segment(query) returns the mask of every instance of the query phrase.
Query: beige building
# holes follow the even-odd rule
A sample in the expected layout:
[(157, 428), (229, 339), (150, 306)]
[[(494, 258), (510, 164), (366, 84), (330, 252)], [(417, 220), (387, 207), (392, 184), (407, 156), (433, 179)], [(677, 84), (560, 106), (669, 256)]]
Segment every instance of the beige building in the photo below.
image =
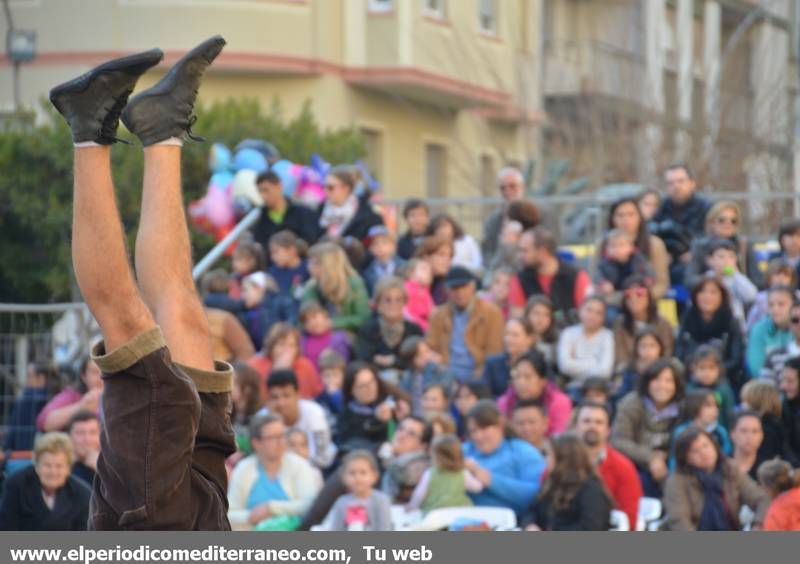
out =
[[(104, 60), (159, 45), (166, 53), (164, 68), (201, 39), (220, 32), (229, 44), (209, 73), (201, 94), (203, 102), (230, 97), (257, 97), (267, 109), (277, 95), (288, 118), (296, 114), (307, 99), (322, 127), (356, 126), (366, 134), (369, 163), (390, 196), (455, 197), (495, 195), (494, 172), (508, 162), (522, 163), (539, 155), (538, 131), (542, 118), (539, 39), (541, 0), (9, 0), (15, 28), (36, 31), (36, 59), (22, 66), (19, 75), (20, 100), (31, 106), (53, 86)], [(0, 103), (5, 111), (13, 105), (12, 70), (6, 58), (0, 61)], [(160, 73), (155, 72), (143, 78), (140, 88), (153, 83)]]

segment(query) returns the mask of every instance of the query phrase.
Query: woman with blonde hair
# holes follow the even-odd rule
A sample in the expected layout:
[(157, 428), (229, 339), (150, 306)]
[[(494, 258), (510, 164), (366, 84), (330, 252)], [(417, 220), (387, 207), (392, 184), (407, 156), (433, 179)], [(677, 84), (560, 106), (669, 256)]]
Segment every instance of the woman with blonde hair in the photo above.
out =
[(762, 275), (758, 265), (752, 244), (740, 231), (743, 220), (741, 210), (735, 202), (727, 200), (721, 200), (713, 205), (708, 212), (705, 219), (706, 236), (693, 241), (690, 250), (691, 260), (687, 266), (684, 283), (688, 287), (692, 287), (704, 274), (708, 270), (706, 259), (714, 243), (719, 240), (728, 240), (732, 242), (737, 250), (740, 271), (748, 277), (756, 286), (760, 286)]
[(344, 251), (339, 245), (333, 242), (323, 242), (315, 245), (309, 250), (309, 270), (311, 278), (303, 293), (301, 307), (309, 303), (317, 302), (330, 313), (333, 329), (347, 330), (355, 334), (370, 317), (369, 299), (364, 282), (350, 264)]

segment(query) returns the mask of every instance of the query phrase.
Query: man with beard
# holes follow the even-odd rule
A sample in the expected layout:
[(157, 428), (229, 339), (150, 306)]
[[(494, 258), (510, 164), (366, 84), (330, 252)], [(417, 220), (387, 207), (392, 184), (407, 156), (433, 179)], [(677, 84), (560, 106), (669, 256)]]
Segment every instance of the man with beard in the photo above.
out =
[(608, 441), (610, 434), (610, 413), (605, 404), (585, 402), (578, 407), (575, 425), (575, 430), (587, 445), (591, 458), (596, 460), (598, 473), (619, 509), (627, 514), (632, 529), (636, 526), (637, 520), (639, 499), (642, 495), (642, 489), (636, 469), (633, 463), (618, 451), (612, 448)]

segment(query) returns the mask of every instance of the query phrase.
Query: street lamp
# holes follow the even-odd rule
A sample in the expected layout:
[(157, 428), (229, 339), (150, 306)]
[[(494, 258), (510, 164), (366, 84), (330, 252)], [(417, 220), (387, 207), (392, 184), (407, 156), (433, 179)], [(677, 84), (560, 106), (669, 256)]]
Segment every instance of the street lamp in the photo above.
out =
[(6, 56), (13, 66), (13, 102), (15, 111), (19, 108), (20, 102), (19, 73), (21, 64), (32, 61), (35, 57), (36, 39), (36, 32), (28, 30), (15, 29), (10, 8), (7, 0), (3, 0), (3, 7), (6, 18), (7, 25), (6, 42)]

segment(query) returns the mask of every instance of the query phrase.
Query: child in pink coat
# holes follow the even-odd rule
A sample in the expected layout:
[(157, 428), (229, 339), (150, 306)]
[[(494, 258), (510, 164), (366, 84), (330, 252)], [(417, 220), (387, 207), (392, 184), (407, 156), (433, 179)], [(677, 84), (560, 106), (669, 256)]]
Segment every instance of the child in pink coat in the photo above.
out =
[(430, 291), (433, 275), (430, 264), (420, 259), (413, 259), (407, 263), (405, 288), (409, 298), (403, 312), (406, 319), (419, 325), (425, 333), (428, 329), (428, 319), (435, 306)]

